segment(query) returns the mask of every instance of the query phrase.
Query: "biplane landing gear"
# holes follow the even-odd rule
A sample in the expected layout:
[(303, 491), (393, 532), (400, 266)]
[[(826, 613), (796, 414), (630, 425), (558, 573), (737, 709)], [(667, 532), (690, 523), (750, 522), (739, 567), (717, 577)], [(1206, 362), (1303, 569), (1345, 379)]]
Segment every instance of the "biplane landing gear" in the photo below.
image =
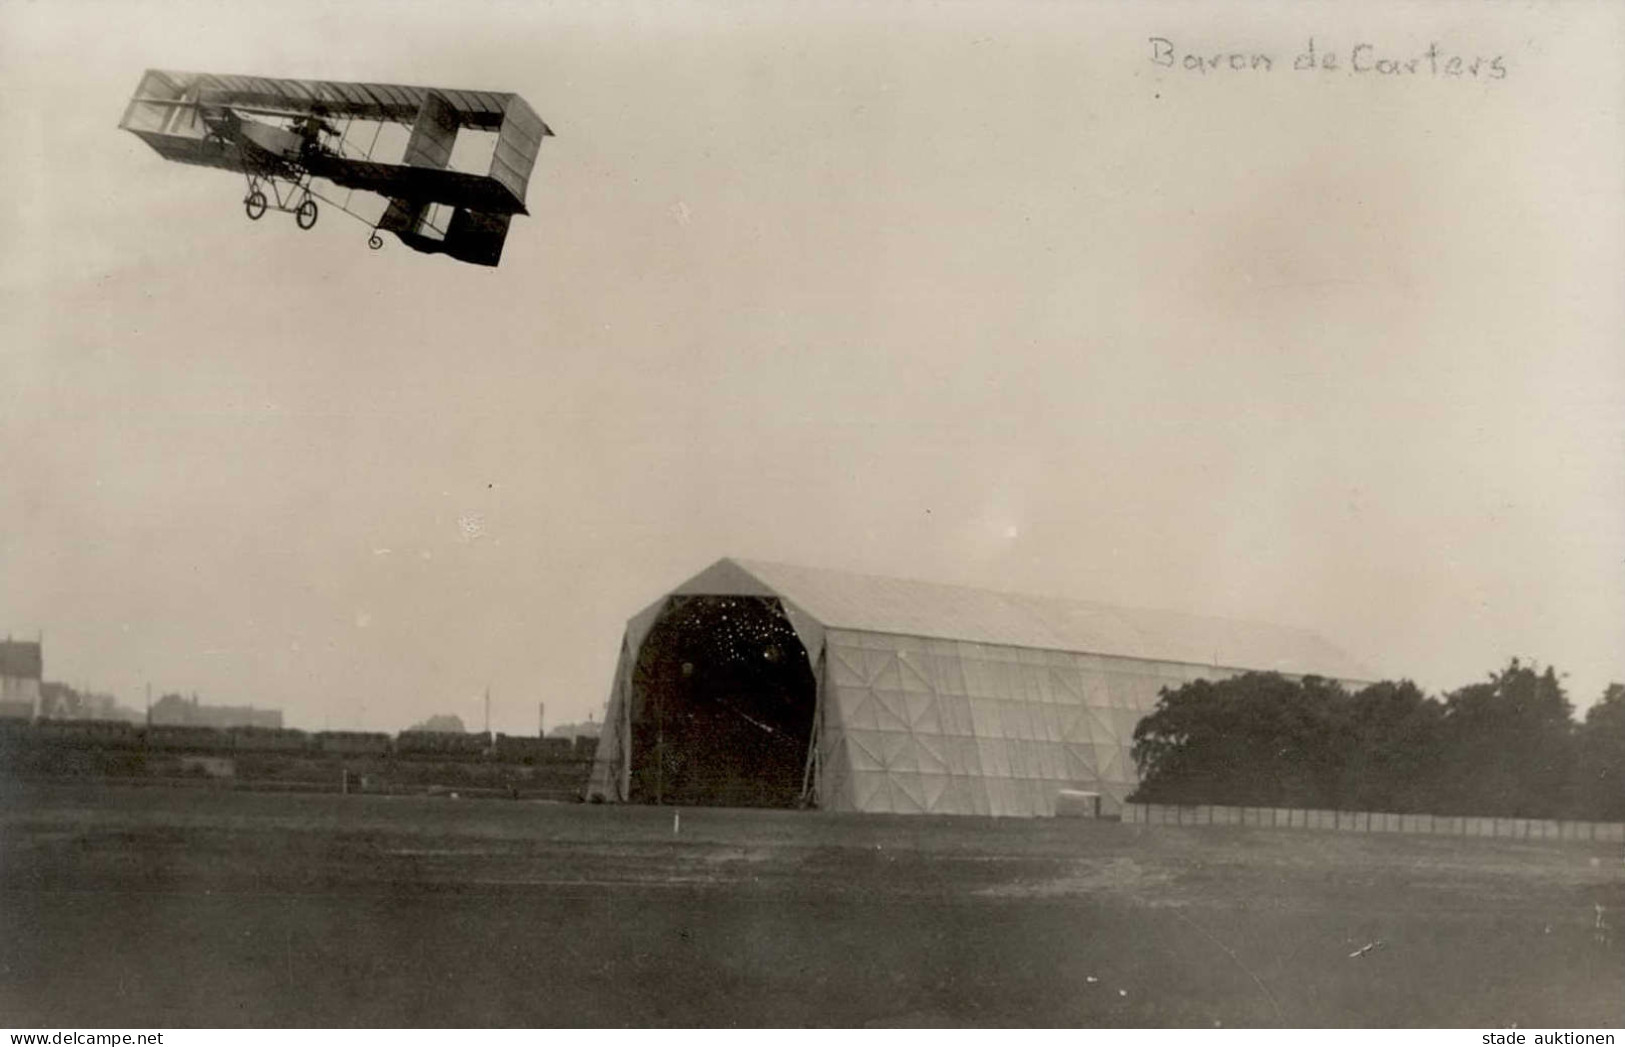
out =
[(245, 172), (247, 183), (243, 206), (248, 219), (257, 221), (271, 210), (293, 215), (298, 229), (308, 231), (317, 224), (321, 211), (321, 204), (328, 204), (371, 227), (369, 245), (374, 251), (382, 248), (383, 240), (374, 221), (350, 209), (347, 204), (322, 195), (312, 187), (310, 172), (292, 163), (285, 163), (279, 166), (257, 168)]

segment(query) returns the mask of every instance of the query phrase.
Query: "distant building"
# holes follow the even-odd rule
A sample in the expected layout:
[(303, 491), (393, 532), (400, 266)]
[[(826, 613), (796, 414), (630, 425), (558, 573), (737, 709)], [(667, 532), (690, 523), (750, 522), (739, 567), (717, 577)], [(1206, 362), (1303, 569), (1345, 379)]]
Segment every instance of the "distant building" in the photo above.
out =
[(0, 642), (0, 717), (34, 719), (39, 713), (43, 664), (41, 644), (37, 642), (13, 641), (9, 639)]
[(45, 681), (41, 683), (38, 718), (56, 720), (139, 720), (140, 714), (133, 710), (120, 706), (112, 695), (83, 692), (64, 683)]
[(424, 721), (413, 725), (406, 730), (411, 733), (461, 734), (466, 733), (466, 728), (460, 717), (454, 714), (438, 714), (430, 717)]
[(251, 706), (214, 706), (201, 704), (195, 694), (190, 699), (178, 694), (166, 694), (152, 705), (150, 719), (151, 724), (166, 726), (199, 726), (220, 728), (251, 727), (280, 729), (284, 724), (281, 710), (256, 709)]
[(558, 725), (547, 732), (547, 738), (558, 738), (571, 739), (578, 737), (598, 738), (601, 725), (590, 721), (582, 723), (566, 723)]

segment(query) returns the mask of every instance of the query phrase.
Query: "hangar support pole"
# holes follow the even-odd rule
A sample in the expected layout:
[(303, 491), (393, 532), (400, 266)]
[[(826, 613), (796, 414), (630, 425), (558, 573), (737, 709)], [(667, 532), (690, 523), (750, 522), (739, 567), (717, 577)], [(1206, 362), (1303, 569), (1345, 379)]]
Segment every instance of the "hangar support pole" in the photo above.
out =
[(826, 648), (821, 646), (815, 672), (815, 704), (799, 804), (802, 808), (817, 806), (817, 786), (822, 773), (820, 751), (825, 699), (825, 678), (827, 670)]
[(631, 723), (632, 679), (635, 674), (635, 664), (631, 659), (629, 637), (623, 635), (622, 664), (628, 667), (621, 680), (620, 718), (616, 774), (621, 802), (630, 801), (631, 759)]

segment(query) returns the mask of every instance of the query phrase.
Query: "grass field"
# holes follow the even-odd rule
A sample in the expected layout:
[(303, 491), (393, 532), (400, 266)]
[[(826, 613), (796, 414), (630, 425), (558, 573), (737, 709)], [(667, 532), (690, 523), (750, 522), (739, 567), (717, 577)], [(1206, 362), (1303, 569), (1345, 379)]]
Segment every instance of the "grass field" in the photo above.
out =
[(9, 1027), (770, 1025), (1397, 1026), (1618, 1026), (1625, 1023), (1625, 867), (1619, 845), (1131, 826), (1114, 823), (885, 817), (710, 809), (685, 809), (675, 836), (671, 809), (590, 807), (514, 801), (251, 793), (180, 787), (0, 784), (0, 1025)]

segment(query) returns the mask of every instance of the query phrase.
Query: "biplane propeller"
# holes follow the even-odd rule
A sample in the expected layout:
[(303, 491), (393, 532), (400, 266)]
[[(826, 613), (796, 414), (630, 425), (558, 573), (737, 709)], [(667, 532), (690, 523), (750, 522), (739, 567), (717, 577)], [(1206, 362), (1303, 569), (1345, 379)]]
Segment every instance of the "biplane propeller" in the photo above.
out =
[[(243, 210), (254, 221), (271, 209), (293, 214), (300, 229), (311, 229), (319, 218), (318, 199), (370, 225), (369, 247), (382, 248), (381, 232), (390, 232), (410, 248), (488, 267), (498, 265), (512, 216), (526, 214), (525, 193), (540, 145), (552, 132), (521, 97), (514, 94), (363, 83), (294, 80), (147, 70), (119, 125), (140, 137), (166, 159), (239, 172), (247, 181)], [(451, 168), (454, 148), (461, 129), (495, 133), (489, 168), (484, 174)], [(376, 157), (381, 131), (390, 122), (411, 127), (402, 156), (393, 162)], [(372, 219), (352, 207), (355, 192), (376, 195), (386, 202), (381, 214)]]

